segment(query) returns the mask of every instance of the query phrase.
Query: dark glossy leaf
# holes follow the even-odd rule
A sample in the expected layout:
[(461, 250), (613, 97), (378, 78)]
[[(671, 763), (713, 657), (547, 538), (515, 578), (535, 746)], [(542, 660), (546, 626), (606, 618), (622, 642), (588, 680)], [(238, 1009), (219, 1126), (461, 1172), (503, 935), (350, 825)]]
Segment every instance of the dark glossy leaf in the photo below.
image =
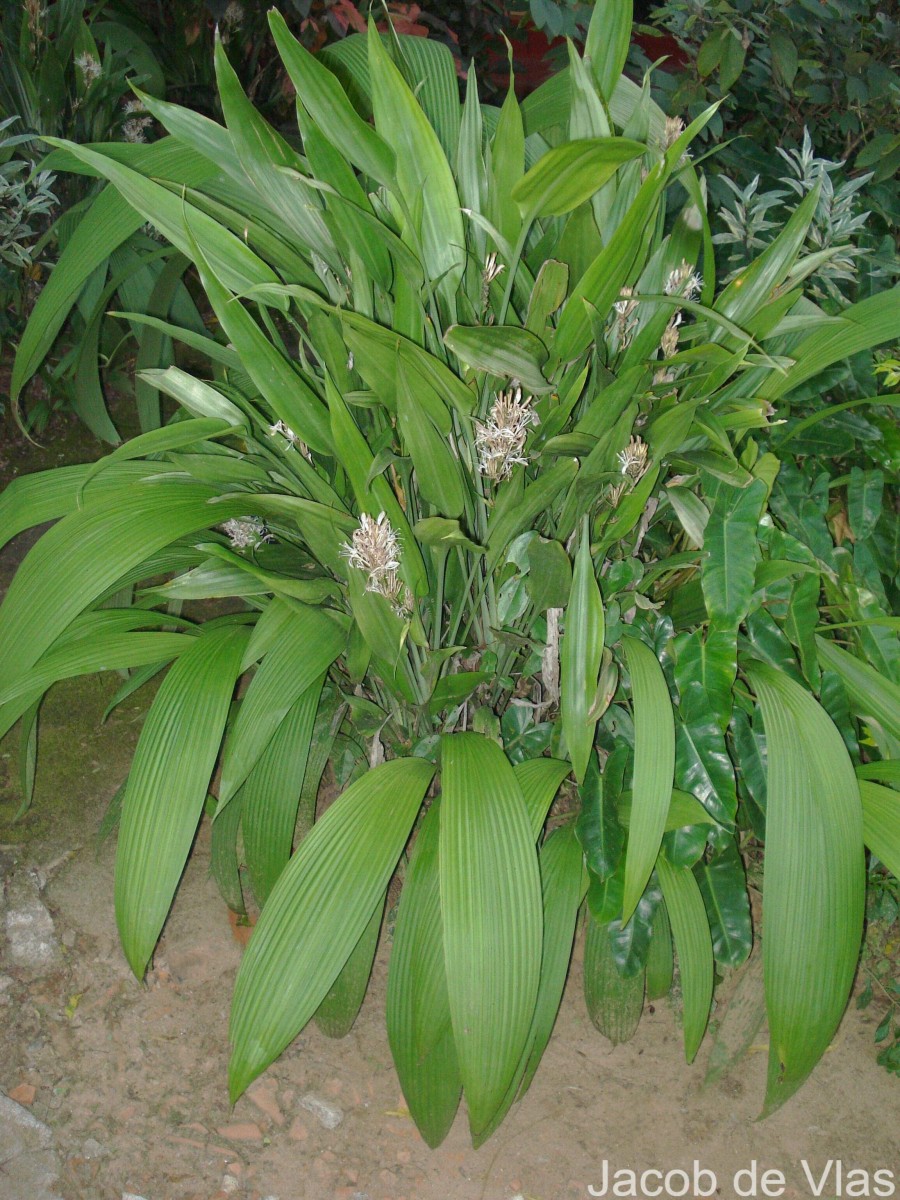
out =
[(575, 824), (575, 832), (584, 852), (586, 862), (593, 874), (602, 882), (611, 876), (620, 862), (624, 840), (623, 832), (616, 813), (615, 794), (605, 794), (604, 779), (600, 771), (596, 752), (592, 751), (583, 783), (579, 788), (581, 811)]
[(703, 591), (708, 613), (719, 627), (729, 630), (736, 628), (748, 612), (754, 589), (754, 574), (759, 555), (756, 537), (757, 526), (767, 490), (763, 480), (755, 480), (749, 487), (737, 489), (726, 486), (719, 486), (705, 531), (704, 548), (707, 555), (702, 568)]
[(732, 840), (727, 849), (712, 859), (694, 868), (709, 920), (716, 961), (726, 966), (737, 967), (747, 959), (752, 945), (752, 924), (744, 870), (736, 843)]
[(675, 657), (674, 677), (680, 696), (679, 709), (686, 722), (714, 719), (724, 733), (732, 712), (731, 690), (736, 674), (736, 641), (734, 635), (726, 631), (706, 630), (696, 629), (693, 633), (678, 635), (673, 646)]
[(656, 879), (652, 877), (629, 921), (624, 925), (616, 918), (609, 923), (609, 939), (611, 952), (618, 972), (624, 978), (630, 978), (642, 971), (646, 963), (655, 911), (661, 900), (661, 893)]
[(675, 781), (677, 787), (695, 795), (718, 822), (727, 827), (733, 827), (737, 809), (734, 769), (727, 751), (724, 735), (713, 720), (702, 722), (676, 722), (676, 748)]

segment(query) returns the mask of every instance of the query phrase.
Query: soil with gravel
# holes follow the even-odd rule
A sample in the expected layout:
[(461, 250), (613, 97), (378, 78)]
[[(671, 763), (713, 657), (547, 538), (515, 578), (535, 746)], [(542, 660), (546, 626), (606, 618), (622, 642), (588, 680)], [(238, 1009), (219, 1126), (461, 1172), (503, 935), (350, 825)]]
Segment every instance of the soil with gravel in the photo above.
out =
[[(463, 1109), (443, 1147), (428, 1150), (407, 1113), (383, 1030), (389, 937), (384, 933), (369, 993), (350, 1036), (333, 1042), (311, 1025), (232, 1109), (226, 1096), (227, 1022), (231, 990), (247, 932), (233, 924), (209, 874), (209, 826), (204, 822), (146, 982), (134, 980), (119, 949), (113, 914), (114, 839), (98, 843), (98, 829), (111, 798), (125, 776), (148, 699), (140, 694), (100, 721), (120, 679), (110, 675), (58, 685), (43, 708), (34, 804), (19, 820), (17, 731), (0, 744), (0, 1094), (0, 1200), (222, 1200), (582, 1200), (601, 1191), (606, 1160), (610, 1195), (653, 1194), (655, 1176), (642, 1189), (613, 1191), (614, 1171), (701, 1169), (714, 1173), (718, 1196), (763, 1195), (762, 1171), (781, 1171), (783, 1184), (769, 1176), (769, 1194), (790, 1197), (893, 1194), (849, 1171), (890, 1171), (900, 1196), (900, 1084), (875, 1063), (877, 1006), (862, 1012), (851, 1006), (835, 1040), (806, 1086), (773, 1119), (758, 1122), (767, 1066), (764, 1031), (735, 1072), (704, 1087), (709, 1038), (691, 1067), (684, 1062), (677, 1012), (665, 1001), (648, 1009), (632, 1042), (615, 1048), (591, 1027), (582, 1001), (579, 945), (556, 1028), (531, 1090), (485, 1147), (475, 1152), (469, 1142)], [(5, 445), (5, 477), (90, 454), (91, 440), (65, 421), (46, 450)], [(45, 911), (50, 957), (29, 964), (16, 949), (14, 916), (27, 904)], [(676, 1173), (657, 1195), (708, 1195), (709, 1175), (695, 1188)], [(0, 586), (33, 540), (26, 534), (0, 558)]]

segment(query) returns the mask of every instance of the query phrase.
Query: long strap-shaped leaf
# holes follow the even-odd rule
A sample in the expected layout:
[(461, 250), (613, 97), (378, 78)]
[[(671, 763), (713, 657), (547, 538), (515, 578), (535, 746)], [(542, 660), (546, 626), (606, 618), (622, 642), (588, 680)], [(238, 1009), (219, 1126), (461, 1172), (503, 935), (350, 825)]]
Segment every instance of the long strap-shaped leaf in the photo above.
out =
[(442, 738), (442, 797), (440, 867), (445, 959), (453, 1030), (473, 1135), (476, 1139), (491, 1121), (503, 1101), (525, 1046), (535, 1007), (541, 961), (542, 915), (538, 862), (525, 805), (512, 767), (497, 744), (476, 733), (458, 733)]
[(551, 1035), (563, 994), (575, 933), (579, 908), (587, 887), (587, 879), (580, 845), (575, 837), (573, 825), (555, 830), (541, 848), (540, 861), (544, 923), (544, 946), (538, 995), (526, 1045), (506, 1097), (489, 1125), (475, 1139), (476, 1147), (484, 1143), (500, 1125), (513, 1102), (528, 1090)]
[[(267, 651), (249, 686), (226, 744), (223, 759), (219, 806), (221, 811), (244, 782), (293, 705), (327, 669), (346, 645), (346, 633), (319, 609), (296, 603), (290, 606), (291, 619), (286, 623), (277, 640)], [(272, 601), (273, 605), (282, 605), (284, 601)]]
[(216, 496), (216, 489), (182, 481), (159, 480), (153, 483), (133, 483), (115, 493), (115, 503), (104, 502), (91, 484), (91, 504), (63, 518), (41, 538), (23, 561), (0, 608), (0, 656), (7, 684), (29, 669), (69, 623), (127, 572), (179, 537), (242, 514), (241, 498), (228, 497), (214, 507), (208, 502)]
[(262, 908), (290, 857), (300, 798), (323, 681), (321, 676), (311, 684), (293, 704), (251, 771), (233, 803), (240, 797), (244, 846), (253, 894)]
[(657, 858), (671, 799), (675, 760), (675, 738), (674, 717), (665, 677), (656, 655), (643, 643), (633, 636), (623, 639), (632, 688), (635, 737), (635, 759), (633, 791), (628, 843), (626, 855), (622, 923), (627, 923), (640, 899)]
[(185, 255), (193, 256), (184, 220), (189, 213), (188, 226), (202, 240), (215, 271), (235, 292), (242, 292), (257, 284), (278, 282), (277, 277), (270, 267), (236, 236), (213, 218), (192, 205), (182, 197), (106, 155), (61, 139), (47, 138), (48, 142), (66, 149), (111, 182), (133, 209), (156, 226), (165, 237)]
[(565, 629), (560, 650), (560, 683), (562, 728), (578, 784), (583, 784), (593, 743), (597, 717), (591, 714), (596, 694), (604, 642), (604, 613), (590, 550), (589, 524), (585, 519), (581, 534), (565, 617)]
[(827, 1047), (843, 1014), (852, 984), (861, 942), (865, 889), (862, 815), (857, 781), (840, 733), (809, 693), (777, 669), (756, 664), (747, 674), (761, 707), (768, 752), (768, 774), (763, 944), (767, 1012), (771, 1039), (765, 1114), (773, 1112), (802, 1084)]
[(695, 878), (689, 869), (673, 867), (661, 853), (657, 861), (657, 870), (665, 901), (679, 962), (683, 999), (683, 1035), (686, 1060), (690, 1063), (695, 1057), (707, 1025), (713, 991), (713, 951), (708, 920), (702, 897)]
[(887, 868), (900, 880), (900, 791), (861, 779), (859, 786), (862, 805), (864, 839), (866, 844)]
[(436, 1148), (448, 1134), (459, 1104), (462, 1088), (452, 1028), (444, 957), (439, 875), (440, 802), (436, 802), (425, 816), (417, 835), (412, 860), (403, 886), (394, 937), (388, 979), (386, 1019), (389, 1042), (403, 1093), (418, 1129), (429, 1146)]
[(200, 636), (171, 669), (152, 704), (141, 733), (125, 793), (116, 860), (115, 889), (116, 917), (125, 954), (137, 978), (142, 978), (163, 925), (195, 835), (218, 752), (247, 637), (244, 627), (225, 626)]
[(339, 1038), (345, 1037), (353, 1026), (364, 999), (376, 952), (384, 912), (386, 895), (379, 898), (364, 930), (340, 972), (316, 1012), (315, 1023), (328, 1037)]
[(821, 665), (835, 671), (844, 683), (853, 709), (858, 715), (877, 721), (893, 739), (900, 740), (900, 686), (895, 682), (884, 677), (868, 663), (844, 650), (830, 640), (816, 636), (816, 646)]
[(564, 778), (570, 773), (570, 763), (561, 760), (541, 757), (537, 759), (525, 760), (514, 768), (515, 775), (521, 789), (533, 836), (536, 842), (539, 837), (551, 805)]
[(368, 53), (376, 129), (395, 152), (398, 196), (411, 211), (422, 199), (421, 236), (424, 265), (429, 276), (438, 282), (438, 289), (451, 300), (465, 264), (465, 237), (459, 200), (451, 169), (437, 136), (418, 101), (389, 57), (373, 25), (368, 38)]
[(233, 1051), (229, 1069), (229, 1089), (233, 1101), (285, 1048), (315, 1013), (363, 932), (397, 862), (435, 769), (421, 759), (398, 759), (374, 768), (349, 788), (313, 828), (280, 877), (264, 909), (238, 973), (233, 1000), (230, 1029)]

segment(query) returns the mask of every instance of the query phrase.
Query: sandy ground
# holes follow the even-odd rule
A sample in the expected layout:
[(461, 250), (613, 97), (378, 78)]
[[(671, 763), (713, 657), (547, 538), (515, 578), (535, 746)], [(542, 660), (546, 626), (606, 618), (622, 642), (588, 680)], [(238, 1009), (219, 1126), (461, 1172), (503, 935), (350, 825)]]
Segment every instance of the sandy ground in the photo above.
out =
[[(0, 939), (0, 1087), (52, 1129), (59, 1157), (59, 1194), (66, 1200), (120, 1200), (125, 1193), (151, 1200), (210, 1200), (230, 1196), (252, 1200), (582, 1200), (601, 1190), (606, 1159), (611, 1195), (654, 1194), (640, 1189), (613, 1191), (613, 1171), (702, 1167), (715, 1175), (717, 1196), (763, 1195), (762, 1170), (781, 1170), (785, 1182), (769, 1179), (769, 1194), (789, 1197), (900, 1194), (900, 1082), (876, 1065), (872, 1034), (881, 1012), (851, 1008), (832, 1046), (807, 1085), (775, 1118), (757, 1123), (765, 1079), (765, 1033), (733, 1075), (705, 1089), (708, 1039), (692, 1067), (684, 1063), (677, 1017), (666, 1001), (646, 1012), (634, 1041), (616, 1049), (592, 1029), (582, 1001), (579, 946), (557, 1026), (531, 1090), (491, 1140), (476, 1153), (470, 1145), (463, 1111), (441, 1149), (428, 1150), (405, 1110), (384, 1032), (385, 979), (390, 946), (383, 938), (369, 995), (349, 1037), (333, 1042), (311, 1026), (232, 1110), (226, 1097), (227, 1017), (233, 980), (242, 950), (208, 871), (209, 829), (203, 827), (145, 986), (134, 981), (119, 949), (113, 916), (113, 840), (97, 849), (96, 832), (105, 807), (126, 772), (144, 706), (136, 697), (100, 727), (100, 715), (118, 680), (108, 677), (59, 685), (45, 704), (35, 806), (17, 825), (15, 742), (0, 743), (0, 868), (9, 892), (22, 882), (40, 886), (63, 953), (53, 969), (35, 972), (11, 966)], [(328, 1130), (300, 1103), (310, 1092), (341, 1108), (343, 1123)], [(16, 1185), (16, 1163), (0, 1163), (0, 1194), (30, 1200)], [(661, 1195), (708, 1194), (709, 1176), (684, 1191), (681, 1176), (672, 1176)], [(893, 1172), (895, 1192), (887, 1191), (886, 1175), (865, 1184), (852, 1170)], [(733, 1176), (757, 1161), (756, 1178)], [(820, 1190), (815, 1184), (831, 1159), (835, 1163)], [(843, 1185), (836, 1184), (837, 1162), (843, 1163)]]

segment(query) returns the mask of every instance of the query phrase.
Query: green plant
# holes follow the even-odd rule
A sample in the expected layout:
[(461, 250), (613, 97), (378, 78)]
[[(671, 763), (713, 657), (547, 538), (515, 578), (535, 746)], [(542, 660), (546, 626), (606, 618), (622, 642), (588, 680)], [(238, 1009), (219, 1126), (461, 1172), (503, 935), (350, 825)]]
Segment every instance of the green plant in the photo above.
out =
[[(2, 536), (56, 518), (22, 565), (0, 610), (0, 729), (21, 719), (27, 765), (42, 692), (60, 677), (102, 669), (132, 668), (117, 701), (171, 664), (150, 708), (122, 799), (115, 904), (125, 955), (140, 978), (154, 951), (221, 757), (213, 830), (213, 869), (231, 906), (243, 907), (239, 830), (251, 889), (263, 908), (236, 981), (230, 1090), (236, 1098), (314, 1016), (331, 1033), (348, 1029), (363, 998), (391, 877), (403, 876), (386, 999), (390, 1044), (411, 1113), (432, 1146), (446, 1135), (464, 1090), (474, 1141), (487, 1139), (532, 1078), (553, 1026), (583, 901), (623, 978), (649, 971), (654, 996), (671, 986), (672, 943), (679, 962), (686, 1058), (693, 1059), (707, 1027), (716, 967), (742, 963), (753, 939), (740, 849), (749, 837), (765, 838), (765, 985), (772, 1042), (766, 1112), (774, 1111), (811, 1072), (841, 1019), (858, 961), (865, 891), (865, 842), (893, 872), (900, 870), (896, 790), (859, 788), (844, 730), (870, 729), (873, 744), (852, 754), (891, 767), (900, 737), (895, 630), (852, 613), (862, 602), (821, 544), (810, 548), (789, 522), (796, 487), (778, 507), (779, 456), (760, 447), (779, 405), (835, 363), (900, 332), (900, 290), (858, 302), (834, 320), (801, 294), (817, 192), (804, 198), (778, 237), (729, 285), (718, 291), (701, 179), (686, 152), (713, 112), (683, 129), (622, 75), (631, 25), (630, 6), (611, 0), (595, 7), (586, 53), (520, 106), (511, 90), (500, 110), (480, 105), (474, 73), (461, 107), (450, 51), (425, 40), (352, 36), (328, 53), (343, 83), (272, 15), (272, 33), (297, 92), (301, 154), (254, 111), (219, 45), (216, 67), (225, 125), (149, 97), (145, 104), (171, 137), (127, 153), (60, 143), (55, 168), (80, 166), (111, 181), (82, 223), (92, 235), (62, 257), (18, 349), (19, 380), (96, 265), (146, 219), (196, 266), (218, 328), (202, 334), (146, 312), (120, 314), (207, 357), (209, 369), (144, 371), (144, 382), (178, 402), (172, 417), (93, 464), (16, 480), (0, 500)], [(328, 760), (343, 794), (316, 820), (316, 796)], [(823, 668), (841, 681), (838, 725), (820, 686)], [(196, 601), (236, 598), (240, 610), (210, 619)]]
[[(0, 141), (0, 159), (4, 160), (0, 166), (0, 294), (2, 301), (0, 312), (0, 339), (5, 339), (17, 325), (28, 302), (29, 282), (32, 286), (40, 272), (41, 229), (58, 200), (53, 192), (54, 178), (49, 172), (34, 172), (27, 161), (13, 156), (14, 147), (28, 140), (28, 135), (8, 135)], [(0, 134), (17, 121), (14, 116), (0, 122)]]
[[(789, 3), (754, 4), (749, 0), (670, 0), (656, 8), (651, 19), (674, 36), (686, 54), (688, 67), (657, 80), (676, 110), (697, 111), (713, 99), (729, 97), (711, 130), (714, 137), (742, 132), (740, 154), (765, 155), (778, 143), (798, 144), (807, 128), (817, 149), (830, 158), (848, 160), (859, 154), (855, 166), (874, 169), (875, 185), (890, 180), (900, 166), (900, 147), (896, 118), (898, 90), (896, 13), (870, 0), (793, 0)], [(768, 99), (764, 106), (757, 102), (762, 94)]]

